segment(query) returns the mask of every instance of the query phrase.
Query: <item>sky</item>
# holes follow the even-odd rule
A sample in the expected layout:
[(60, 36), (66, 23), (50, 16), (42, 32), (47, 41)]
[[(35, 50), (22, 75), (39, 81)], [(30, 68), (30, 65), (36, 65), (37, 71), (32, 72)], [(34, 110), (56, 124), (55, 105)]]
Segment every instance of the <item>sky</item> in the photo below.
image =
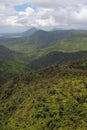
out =
[(0, 0), (0, 33), (7, 33), (22, 32), (32, 27), (34, 27), (47, 30), (56, 28), (67, 29), (87, 29), (87, 0)]

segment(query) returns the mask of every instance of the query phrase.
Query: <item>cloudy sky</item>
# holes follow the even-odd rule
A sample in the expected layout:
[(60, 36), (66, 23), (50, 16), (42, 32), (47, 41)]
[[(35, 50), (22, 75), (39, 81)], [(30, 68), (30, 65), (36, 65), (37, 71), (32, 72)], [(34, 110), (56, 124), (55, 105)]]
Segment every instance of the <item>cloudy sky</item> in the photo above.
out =
[(87, 0), (0, 0), (0, 33), (7, 32), (18, 32), (26, 30), (31, 27), (35, 27), (43, 29), (63, 28), (66, 29), (87, 29)]

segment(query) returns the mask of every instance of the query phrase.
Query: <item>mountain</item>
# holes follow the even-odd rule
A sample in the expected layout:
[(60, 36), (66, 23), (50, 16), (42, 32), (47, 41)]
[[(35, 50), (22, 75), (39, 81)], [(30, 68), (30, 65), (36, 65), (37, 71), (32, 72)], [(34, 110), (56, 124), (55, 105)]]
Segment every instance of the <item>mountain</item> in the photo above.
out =
[(58, 50), (62, 52), (75, 52), (83, 50), (83, 51), (86, 50), (87, 50), (87, 33), (83, 32), (83, 34), (75, 34), (75, 33), (67, 38), (64, 39), (59, 42), (58, 40), (54, 45), (50, 46), (48, 46), (50, 47), (46, 49), (49, 51), (54, 51)]
[(83, 59), (84, 60), (76, 60), (65, 65), (54, 65), (40, 70), (35, 72), (25, 73), (15, 77), (15, 78), (9, 81), (0, 88), (0, 126), (1, 130), (54, 130), (86, 130), (87, 126), (87, 60)]
[[(87, 31), (81, 30), (59, 30), (47, 32), (47, 31), (40, 30), (29, 36), (17, 38), (2, 38), (0, 42), (0, 129), (3, 130), (87, 130)], [(25, 34), (29, 34), (28, 30)]]
[(25, 37), (33, 35), (34, 33), (38, 31), (38, 29), (37, 29), (33, 27), (34, 28), (31, 28), (24, 32), (20, 33), (8, 33), (0, 34), (0, 41), (2, 41), (6, 39), (8, 40), (16, 38)]
[(3, 82), (4, 84), (8, 79), (12, 78), (17, 75), (21, 73), (26, 70), (25, 64), (26, 66), (27, 57), (26, 57), (22, 54), (21, 53), (17, 53), (3, 46), (0, 46), (0, 86)]
[(30, 58), (31, 59), (35, 58), (34, 59), (47, 54), (53, 51), (68, 52), (69, 52), (86, 51), (87, 49), (87, 31), (83, 30), (59, 30), (47, 32), (48, 31), (39, 30), (33, 34), (32, 35), (28, 37), (24, 37), (5, 40), (4, 38), (4, 41), (0, 42), (0, 45), (3, 45), (15, 51), (27, 54)]
[(41, 52), (39, 51), (43, 52), (42, 51), (41, 49), (45, 49), (54, 44), (56, 43), (53, 43), (61, 40), (65, 37), (69, 35), (70, 35), (69, 32), (64, 31), (66, 30), (58, 31), (48, 32), (41, 30), (38, 31), (31, 36), (27, 37), (15, 38), (16, 39), (7, 40), (7, 38), (5, 42), (5, 40), (0, 42), (0, 44), (5, 46), (12, 50), (22, 53), (26, 53), (30, 58), (31, 59), (33, 59), (33, 56), (35, 60), (36, 56), (37, 58), (39, 54), (37, 54)]
[(64, 30), (60, 30), (47, 32), (48, 31), (39, 30), (39, 31), (35, 33), (30, 37), (29, 36), (28, 43), (29, 44), (33, 44), (37, 45), (38, 48), (42, 48), (47, 47), (47, 46), (52, 44), (56, 42), (57, 41), (59, 41), (63, 39), (69, 35), (70, 34), (69, 31)]
[[(0, 45), (3, 45), (11, 50), (17, 52), (15, 53), (19, 53), (23, 54), (21, 56), (23, 62), (25, 60), (22, 57), (24, 55), (26, 55), (25, 58), (27, 60), (27, 64), (25, 61), (24, 65), (26, 63), (28, 68), (35, 69), (36, 69), (50, 65), (57, 63), (59, 64), (62, 63), (69, 61), (67, 60), (72, 60), (74, 58), (74, 53), (73, 53), (74, 51), (78, 56), (75, 55), (77, 58), (80, 57), (79, 53), (77, 53), (75, 52), (80, 52), (82, 55), (81, 51), (84, 51), (84, 55), (86, 55), (85, 53), (87, 50), (87, 31), (81, 30), (59, 30), (47, 32), (48, 31), (39, 30), (32, 35), (33, 36), (18, 38), (11, 39), (1, 42), (0, 41)], [(68, 54), (64, 54), (66, 53), (70, 53)], [(69, 54), (71, 53), (73, 54)]]
[(82, 59), (87, 58), (87, 51), (81, 51), (79, 52), (71, 53), (57, 52), (51, 52), (46, 55), (42, 56), (39, 58), (31, 62), (28, 62), (30, 63), (26, 66), (29, 68), (34, 69), (32, 70), (36, 69), (34, 70), (39, 69), (40, 69), (44, 67), (46, 67), (50, 65), (59, 64), (64, 64), (73, 60)]
[[(0, 59), (1, 57), (1, 56), (6, 57), (6, 58), (10, 56), (12, 53), (12, 51), (11, 50), (7, 48), (2, 45), (0, 45)], [(4, 60), (3, 58), (2, 60)]]
[(37, 32), (39, 30), (37, 29), (33, 27), (34, 28), (31, 28), (28, 30), (20, 34), (22, 36), (30, 36)]

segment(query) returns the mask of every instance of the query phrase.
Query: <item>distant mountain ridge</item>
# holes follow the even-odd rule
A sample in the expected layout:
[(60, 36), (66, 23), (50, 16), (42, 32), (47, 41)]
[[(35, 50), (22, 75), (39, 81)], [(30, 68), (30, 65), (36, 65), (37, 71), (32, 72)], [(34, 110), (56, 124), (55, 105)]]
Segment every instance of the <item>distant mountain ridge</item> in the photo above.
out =
[(37, 59), (49, 53), (57, 51), (55, 52), (68, 52), (72, 53), (70, 52), (86, 51), (87, 49), (87, 31), (85, 30), (63, 30), (49, 31), (39, 30), (37, 31), (33, 34), (30, 36), (23, 37), (10, 39), (11, 38), (5, 40), (5, 39), (1, 42), (0, 43), (0, 44), (5, 46), (12, 50), (16, 51), (17, 52), (23, 53), (27, 55), (28, 55), (30, 60)]
[(51, 65), (58, 64), (64, 64), (71, 61), (76, 60), (82, 59), (80, 60), (85, 59), (87, 59), (87, 51), (83, 51), (72, 53), (57, 52), (55, 51), (56, 52), (51, 52), (46, 55), (43, 56), (31, 62), (26, 66), (30, 68), (33, 70), (34, 69), (35, 70), (43, 68)]
[(40, 30), (38, 31), (29, 37), (28, 42), (28, 44), (35, 44), (40, 48), (42, 48), (52, 44), (56, 42), (57, 41), (59, 41), (70, 35), (69, 31), (64, 30), (50, 31), (46, 31)]
[(26, 62), (25, 64), (26, 58), (23, 54), (19, 53), (16, 53), (16, 52), (9, 49), (5, 47), (0, 45), (0, 85), (7, 81), (9, 79), (15, 76), (16, 75), (20, 74), (21, 73), (25, 70), (26, 67), (25, 66)]
[(9, 59), (7, 58), (12, 57), (13, 51), (9, 49), (8, 48), (3, 46), (4, 45), (0, 45), (0, 61), (3, 60), (5, 60), (6, 58)]
[(34, 28), (31, 28), (24, 32), (19, 35), (23, 36), (30, 36), (36, 32), (38, 31), (38, 29), (33, 27)]
[(13, 33), (8, 33), (2, 34), (0, 35), (0, 39), (7, 38), (16, 38), (23, 37), (30, 36), (39, 30), (33, 27), (29, 29), (28, 30), (21, 33), (15, 33), (11, 34)]

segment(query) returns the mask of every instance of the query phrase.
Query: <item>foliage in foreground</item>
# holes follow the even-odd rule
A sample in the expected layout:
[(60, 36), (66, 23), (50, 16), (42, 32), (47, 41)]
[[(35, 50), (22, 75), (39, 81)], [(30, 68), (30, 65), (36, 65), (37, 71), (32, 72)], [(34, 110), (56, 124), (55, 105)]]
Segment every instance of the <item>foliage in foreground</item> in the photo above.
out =
[(81, 62), (80, 61), (71, 63), (69, 65), (59, 66), (57, 65), (48, 67), (44, 69), (40, 70), (36, 72), (26, 73), (17, 77), (10, 81), (0, 88), (0, 129), (3, 130), (86, 130), (87, 128), (87, 62), (86, 60)]

